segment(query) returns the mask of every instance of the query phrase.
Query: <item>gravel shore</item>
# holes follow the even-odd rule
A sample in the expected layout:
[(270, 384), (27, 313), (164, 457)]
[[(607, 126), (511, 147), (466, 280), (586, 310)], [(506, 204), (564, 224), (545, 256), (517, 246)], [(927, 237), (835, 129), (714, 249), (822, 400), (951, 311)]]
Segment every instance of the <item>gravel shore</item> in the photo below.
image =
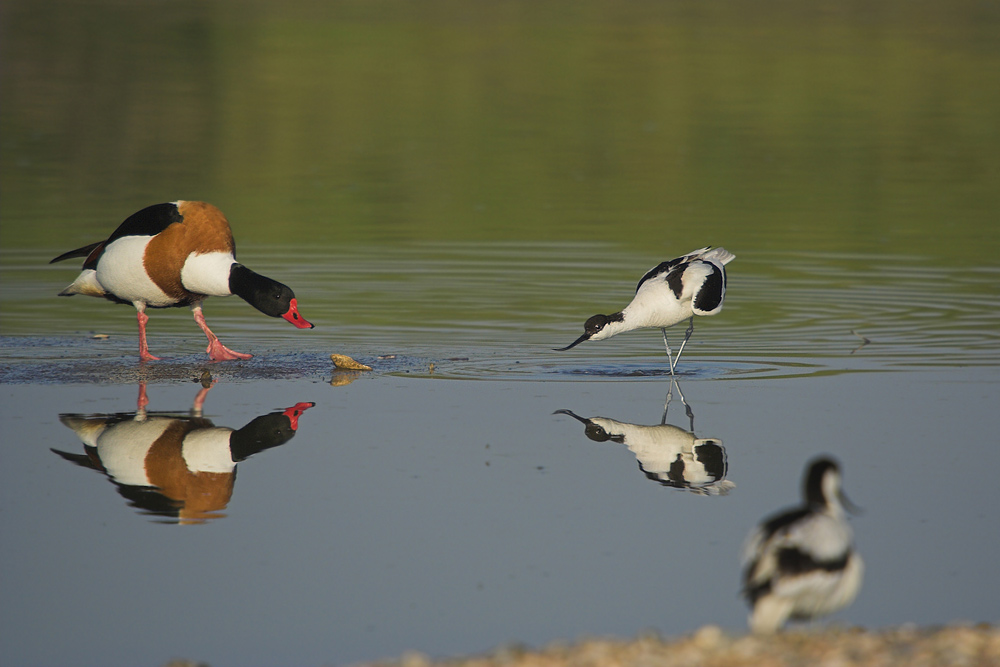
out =
[(367, 663), (364, 667), (574, 667), (838, 667), (856, 666), (943, 667), (1000, 667), (1000, 630), (993, 626), (983, 624), (974, 626), (952, 626), (937, 628), (902, 627), (875, 631), (833, 628), (788, 632), (764, 638), (750, 635), (730, 636), (714, 626), (705, 626), (689, 636), (667, 639), (654, 635), (645, 635), (632, 640), (585, 639), (573, 644), (554, 643), (537, 651), (509, 645), (485, 655), (436, 661), (420, 653), (410, 653), (389, 662)]

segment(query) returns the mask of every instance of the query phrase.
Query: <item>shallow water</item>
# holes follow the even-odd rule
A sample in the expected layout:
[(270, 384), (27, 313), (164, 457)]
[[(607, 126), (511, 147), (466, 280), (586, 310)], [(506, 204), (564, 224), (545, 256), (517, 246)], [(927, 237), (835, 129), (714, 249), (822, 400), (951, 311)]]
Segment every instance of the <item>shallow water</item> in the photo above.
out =
[[(240, 256), (245, 264), (294, 284), (303, 314), (317, 326), (313, 330), (289, 332), (281, 321), (265, 318), (237, 298), (208, 300), (205, 317), (229, 346), (275, 357), (296, 353), (277, 375), (326, 371), (330, 352), (348, 353), (384, 372), (422, 373), (431, 362), (437, 378), (561, 380), (576, 377), (660, 377), (666, 370), (659, 331), (638, 332), (556, 353), (552, 350), (576, 338), (585, 319), (596, 312), (613, 312), (626, 305), (643, 270), (658, 263), (657, 256), (629, 253), (608, 244), (440, 243), (382, 247), (245, 249)], [(1000, 267), (930, 267), (924, 257), (745, 251), (731, 272), (724, 318), (699, 318), (685, 354), (714, 360), (695, 370), (681, 368), (683, 374), (706, 378), (808, 375), (874, 370), (900, 370), (1000, 363)], [(96, 373), (89, 367), (75, 370), (81, 361), (135, 354), (135, 318), (133, 310), (84, 297), (53, 298), (76, 274), (76, 267), (44, 264), (55, 250), (4, 253), (1, 294), (6, 315), (3, 326), (9, 358), (60, 360), (56, 380)], [(150, 310), (150, 347), (167, 363), (200, 363), (204, 344), (186, 309)], [(241, 366), (240, 373), (267, 374), (266, 364), (258, 359)], [(684, 333), (683, 323), (669, 332), (676, 348)], [(80, 324), (98, 321), (102, 329), (80, 330)]]
[[(592, 442), (579, 422), (559, 410), (647, 426), (659, 425), (669, 384), (659, 332), (637, 332), (558, 353), (598, 303), (616, 308), (645, 260), (603, 247), (458, 246), (421, 254), (411, 248), (386, 255), (360, 249), (334, 268), (297, 249), (296, 283), (303, 310), (318, 329), (302, 332), (255, 315), (244, 303), (211, 302), (210, 319), (230, 346), (259, 355), (247, 363), (205, 363), (200, 335), (184, 310), (154, 312), (151, 346), (165, 361), (138, 365), (131, 309), (77, 298), (70, 309), (37, 309), (33, 323), (51, 334), (4, 336), (5, 492), (6, 646), (15, 663), (73, 663), (61, 646), (85, 646), (105, 664), (128, 664), (137, 656), (195, 656), (214, 665), (349, 662), (419, 649), (439, 656), (482, 650), (510, 640), (536, 644), (588, 634), (631, 635), (649, 627), (673, 635), (712, 622), (739, 631), (745, 615), (738, 593), (738, 553), (746, 532), (763, 515), (797, 501), (801, 467), (817, 453), (831, 453), (843, 462), (848, 492), (866, 511), (851, 521), (869, 572), (858, 602), (835, 618), (868, 626), (996, 619), (999, 584), (988, 576), (998, 539), (994, 404), (1000, 394), (1000, 313), (990, 295), (996, 272), (926, 271), (906, 257), (742, 256), (730, 266), (730, 295), (722, 315), (700, 319), (678, 371), (690, 418), (675, 389), (665, 418), (676, 438), (718, 438), (724, 447), (726, 495), (667, 487), (647, 475), (653, 465), (615, 442)], [(216, 427), (240, 428), (259, 416), (311, 401), (292, 440), (241, 462), (230, 500), (204, 518), (176, 521), (122, 496), (103, 473), (83, 469), (53, 452), (83, 455), (82, 442), (59, 421), (68, 414), (111, 415), (135, 411), (139, 382), (147, 383), (151, 411), (169, 411), (186, 420), (206, 369), (218, 381), (205, 398), (204, 416)], [(381, 322), (376, 300), (393, 290), (393, 276), (372, 269), (386, 263), (412, 275), (397, 303), (401, 327)], [(78, 328), (94, 309), (105, 309), (111, 338), (97, 341)], [(375, 368), (370, 374), (333, 371), (330, 351), (350, 354)], [(592, 305), (568, 290), (552, 312), (550, 286), (562, 279), (591, 295)], [(49, 269), (29, 289), (51, 295), (64, 280)], [(980, 292), (986, 309), (947, 302), (947, 293)], [(53, 628), (67, 643), (41, 645), (32, 636), (34, 627)], [(19, 256), (4, 269), (21, 276), (43, 253)], [(94, 643), (107, 627), (128, 627), (128, 639)], [(452, 291), (458, 307), (441, 309)], [(327, 283), (353, 287), (327, 293)]]
[[(865, 511), (851, 520), (868, 572), (858, 600), (831, 621), (869, 626), (1000, 620), (997, 413), (1000, 396), (1000, 189), (1000, 95), (997, 9), (971, 2), (801, 8), (782, 3), (628, 3), (379, 4), (179, 2), (145, 5), (15, 0), (4, 4), (2, 142), (4, 204), (0, 238), (0, 379), (3, 462), (0, 472), (0, 663), (133, 666), (182, 656), (212, 664), (343, 664), (419, 650), (442, 656), (594, 635), (679, 634), (711, 622), (738, 633), (746, 627), (737, 560), (744, 536), (761, 517), (797, 501), (803, 465), (820, 452), (842, 461), (847, 492)], [(256, 355), (250, 362), (208, 363), (202, 335), (185, 309), (151, 312), (150, 347), (163, 361), (139, 365), (134, 310), (85, 297), (57, 298), (79, 267), (47, 260), (102, 237), (138, 207), (181, 197), (210, 200), (227, 212), (245, 265), (292, 286), (314, 330), (296, 330), (233, 299), (208, 300), (205, 317), (227, 346)], [(587, 316), (624, 307), (645, 269), (707, 243), (734, 251), (724, 312), (698, 321), (672, 388), (659, 331), (636, 332), (555, 353), (578, 336)], [(187, 487), (169, 437), (157, 452), (170, 476), (159, 495), (116, 485), (128, 472), (128, 451), (97, 470), (83, 443), (102, 427), (147, 443), (149, 432), (195, 433), (212, 488)], [(655, 452), (591, 439), (575, 415), (655, 428), (669, 446)], [(722, 444), (685, 482), (661, 469), (708, 439)], [(222, 428), (247, 433), (235, 474), (215, 457)], [(346, 353), (374, 368), (366, 374), (333, 370), (329, 354)], [(298, 405), (297, 429), (254, 435)], [(150, 405), (136, 410), (142, 386)]]

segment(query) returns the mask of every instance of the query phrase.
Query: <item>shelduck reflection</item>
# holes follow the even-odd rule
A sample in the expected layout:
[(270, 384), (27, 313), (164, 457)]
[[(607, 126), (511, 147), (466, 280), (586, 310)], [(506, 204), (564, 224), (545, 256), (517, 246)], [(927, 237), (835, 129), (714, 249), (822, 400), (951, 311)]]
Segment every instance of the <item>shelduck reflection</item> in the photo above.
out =
[(568, 415), (585, 425), (584, 433), (591, 441), (623, 443), (636, 457), (639, 468), (648, 479), (665, 486), (686, 490), (699, 495), (727, 495), (736, 485), (727, 479), (728, 467), (726, 452), (721, 440), (714, 438), (698, 438), (694, 432), (670, 424), (644, 425), (622, 422), (599, 416), (587, 418), (582, 417), (569, 410), (558, 410), (554, 414)]
[(198, 393), (189, 414), (148, 412), (145, 386), (140, 384), (138, 407), (135, 413), (89, 414), (60, 414), (60, 421), (74, 432), (83, 444), (83, 454), (51, 449), (54, 453), (68, 461), (104, 474), (131, 506), (163, 523), (195, 524), (222, 517), (233, 493), (237, 464), (264, 450), (285, 444), (296, 434), (299, 417), (315, 403), (305, 402), (258, 417), (239, 429), (216, 426), (202, 415), (202, 407), (210, 387), (203, 387)]

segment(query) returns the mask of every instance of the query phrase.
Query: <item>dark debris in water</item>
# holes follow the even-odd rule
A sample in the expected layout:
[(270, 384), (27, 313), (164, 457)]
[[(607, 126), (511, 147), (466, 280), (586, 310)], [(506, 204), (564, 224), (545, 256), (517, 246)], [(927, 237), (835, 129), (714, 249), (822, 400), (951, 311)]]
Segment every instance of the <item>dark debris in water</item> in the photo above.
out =
[[(255, 356), (247, 361), (212, 362), (201, 351), (172, 355), (164, 350), (160, 361), (141, 363), (132, 347), (107, 348), (100, 342), (95, 346), (81, 346), (78, 338), (0, 336), (0, 384), (134, 384), (140, 382), (209, 382), (240, 382), (281, 379), (308, 379), (343, 386), (360, 378), (355, 372), (336, 368), (328, 352), (292, 351), (265, 348), (254, 350)], [(437, 357), (385, 353), (357, 356), (358, 361), (373, 368), (366, 374), (372, 378), (387, 375), (455, 379), (547, 381), (653, 379), (670, 378), (667, 360), (651, 359), (646, 363), (626, 361), (561, 358), (557, 364), (550, 359), (519, 359), (500, 353), (465, 356), (445, 356)], [(710, 362), (691, 360), (681, 364), (675, 373), (679, 379), (772, 376), (777, 372), (799, 375), (814, 373), (822, 369), (809, 364), (753, 360)]]
[[(622, 364), (566, 368), (558, 370), (561, 375), (612, 378), (669, 378), (671, 374), (668, 364), (664, 363), (662, 367), (653, 365), (647, 366), (639, 366), (632, 364)], [(717, 368), (690, 364), (685, 368), (675, 368), (675, 375), (679, 378), (698, 378), (715, 377), (726, 372)]]
[[(255, 357), (246, 361), (211, 362), (204, 353), (171, 355), (163, 351), (161, 360), (142, 364), (130, 348), (127, 354), (118, 349), (99, 352), (92, 348), (81, 349), (77, 339), (53, 337), (1, 337), (0, 384), (124, 384), (178, 382), (201, 383), (203, 387), (215, 381), (232, 382), (284, 379), (308, 379), (346, 385), (344, 372), (335, 368), (328, 353), (273, 350), (255, 351)], [(431, 366), (431, 361), (421, 358), (393, 354), (377, 357), (358, 356), (358, 360), (373, 368), (372, 376), (391, 374), (425, 374)]]
[(568, 369), (562, 372), (565, 374), (576, 375), (612, 377), (621, 377), (625, 378), (634, 377), (655, 377), (670, 376), (669, 369), (660, 370), (656, 369), (622, 368), (609, 368), (598, 368)]
[(112, 384), (147, 382), (205, 382), (207, 377), (225, 381), (329, 376), (330, 360), (319, 354), (262, 352), (249, 361), (213, 363), (203, 354), (195, 354), (171, 356), (163, 352), (161, 361), (141, 363), (131, 349), (127, 355), (116, 349), (98, 353), (92, 348), (82, 350), (75, 339), (36, 337), (5, 337), (0, 340), (3, 360), (0, 364), (0, 382), (7, 384), (60, 384), (83, 383)]

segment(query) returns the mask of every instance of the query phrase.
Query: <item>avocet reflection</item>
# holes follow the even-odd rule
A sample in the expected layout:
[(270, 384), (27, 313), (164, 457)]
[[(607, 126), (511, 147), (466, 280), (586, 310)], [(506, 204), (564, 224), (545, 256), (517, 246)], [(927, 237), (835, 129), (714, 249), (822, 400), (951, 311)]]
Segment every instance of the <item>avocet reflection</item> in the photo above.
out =
[(736, 485), (727, 479), (728, 467), (726, 452), (721, 440), (714, 438), (699, 438), (692, 432), (671, 424), (644, 425), (622, 422), (599, 416), (587, 418), (582, 417), (569, 410), (558, 410), (554, 414), (568, 415), (585, 425), (585, 435), (591, 440), (597, 442), (610, 441), (625, 445), (636, 457), (639, 468), (647, 478), (662, 485), (685, 490), (701, 495), (727, 495)]

